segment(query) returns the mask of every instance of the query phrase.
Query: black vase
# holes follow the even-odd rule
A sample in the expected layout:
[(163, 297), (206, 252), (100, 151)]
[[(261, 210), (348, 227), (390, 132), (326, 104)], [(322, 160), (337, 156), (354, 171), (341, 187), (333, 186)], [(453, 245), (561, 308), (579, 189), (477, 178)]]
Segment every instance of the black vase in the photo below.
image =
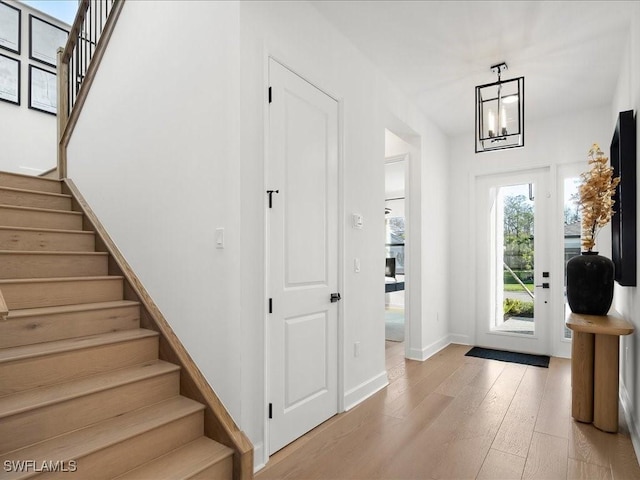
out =
[(572, 312), (581, 314), (596, 315), (604, 315), (608, 313), (613, 299), (614, 283), (614, 263), (608, 258), (598, 255), (598, 252), (582, 252), (582, 255), (572, 257), (568, 262), (566, 267), (567, 281), (567, 299)]

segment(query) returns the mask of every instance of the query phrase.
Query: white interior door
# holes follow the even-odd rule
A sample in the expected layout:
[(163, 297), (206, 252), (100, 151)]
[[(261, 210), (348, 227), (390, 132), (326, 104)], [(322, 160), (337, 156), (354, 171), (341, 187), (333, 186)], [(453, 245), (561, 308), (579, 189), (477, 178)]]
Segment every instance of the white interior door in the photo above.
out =
[(476, 331), (476, 344), (483, 347), (539, 354), (551, 354), (550, 338), (551, 286), (560, 280), (550, 271), (549, 246), (551, 217), (550, 206), (549, 169), (537, 169), (516, 173), (482, 176), (476, 178), (476, 300), (477, 304)]
[(271, 206), (268, 210), (268, 293), (272, 307), (268, 319), (268, 391), (271, 415), (269, 423), (269, 454), (273, 453), (337, 413), (338, 403), (337, 374), (337, 340), (338, 304), (331, 301), (331, 294), (338, 293), (338, 106), (336, 101), (285, 67), (271, 59), (269, 66), (271, 93), (269, 116), (269, 162), (267, 170), (267, 189), (273, 190)]

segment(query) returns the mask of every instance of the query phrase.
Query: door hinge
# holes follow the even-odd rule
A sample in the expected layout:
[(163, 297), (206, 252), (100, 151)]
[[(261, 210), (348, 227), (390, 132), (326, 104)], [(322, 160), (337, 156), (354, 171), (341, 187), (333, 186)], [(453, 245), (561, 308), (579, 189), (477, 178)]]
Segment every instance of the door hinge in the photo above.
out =
[(272, 87), (269, 87), (268, 90), (268, 103), (272, 103)]
[(273, 418), (272, 413), (273, 415), (272, 403), (269, 403), (268, 416), (269, 419), (271, 419)]
[(273, 302), (272, 298), (269, 298), (268, 303), (268, 313), (273, 313)]

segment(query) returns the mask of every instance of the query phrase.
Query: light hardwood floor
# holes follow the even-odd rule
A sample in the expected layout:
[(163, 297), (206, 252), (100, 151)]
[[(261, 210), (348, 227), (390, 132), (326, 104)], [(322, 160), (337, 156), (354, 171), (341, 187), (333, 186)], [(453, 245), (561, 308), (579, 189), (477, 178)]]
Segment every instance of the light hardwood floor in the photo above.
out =
[(618, 434), (607, 434), (588, 424), (575, 423), (571, 417), (570, 360), (553, 358), (548, 369), (463, 356), (471, 347), (452, 344), (425, 362), (404, 360), (402, 343), (387, 342), (387, 368), (390, 385), (350, 411), (334, 417), (272, 456), (267, 466), (256, 475), (257, 480), (278, 479), (539, 479), (631, 480), (640, 478), (640, 470), (624, 420)]

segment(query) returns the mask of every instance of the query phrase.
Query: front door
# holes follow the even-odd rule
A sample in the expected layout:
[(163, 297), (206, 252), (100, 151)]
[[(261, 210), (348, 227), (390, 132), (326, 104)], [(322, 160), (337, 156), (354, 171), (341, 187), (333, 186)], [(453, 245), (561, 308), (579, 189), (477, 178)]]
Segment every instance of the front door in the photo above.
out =
[(552, 329), (550, 323), (551, 285), (558, 281), (550, 270), (549, 245), (551, 216), (548, 168), (514, 173), (482, 176), (476, 177), (476, 290), (477, 294), (476, 343), (484, 347), (538, 354), (551, 354), (550, 333)]
[(338, 405), (337, 370), (338, 346), (338, 304), (333, 294), (338, 294), (338, 107), (335, 100), (274, 60), (269, 61), (271, 100), (269, 107), (269, 156), (266, 181), (270, 199), (267, 206), (268, 240), (268, 266), (267, 291), (270, 310), (268, 317), (268, 400), (270, 404), (269, 437), (269, 454), (273, 453), (337, 413)]

